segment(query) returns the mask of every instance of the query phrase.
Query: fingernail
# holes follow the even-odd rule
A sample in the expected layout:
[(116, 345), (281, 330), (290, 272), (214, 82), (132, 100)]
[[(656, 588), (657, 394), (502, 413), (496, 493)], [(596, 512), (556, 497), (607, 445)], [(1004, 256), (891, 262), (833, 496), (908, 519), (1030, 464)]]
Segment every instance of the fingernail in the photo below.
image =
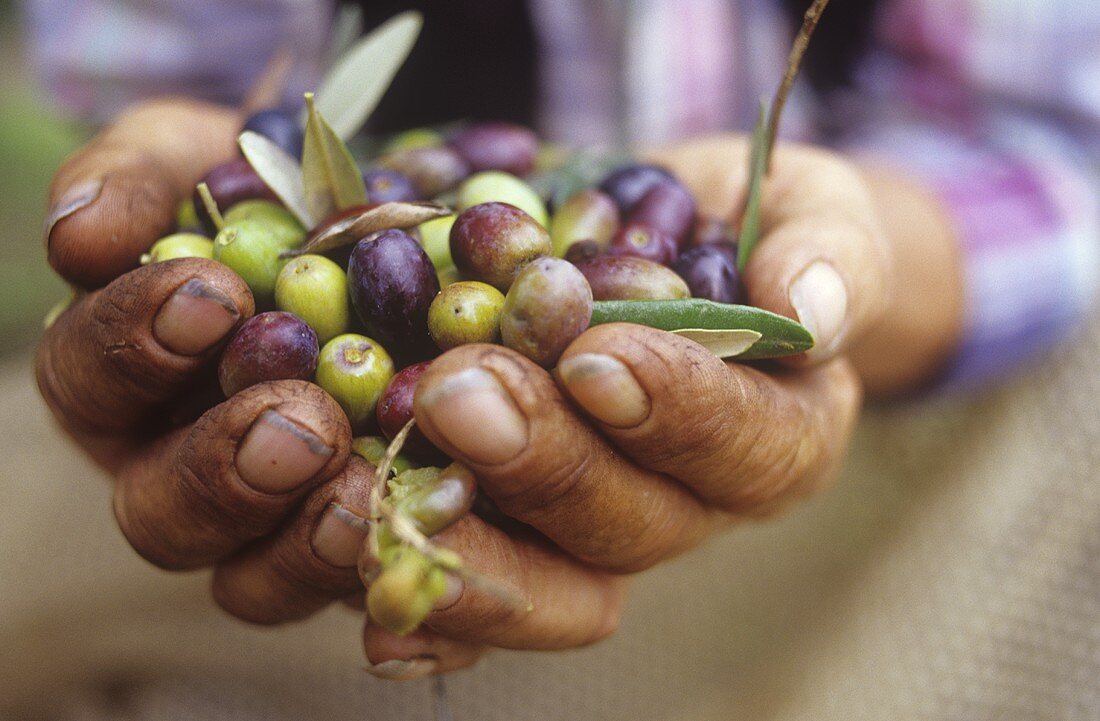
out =
[(424, 394), (421, 403), (429, 418), (432, 426), (462, 455), (477, 463), (494, 465), (503, 463), (517, 456), (527, 446), (528, 428), (526, 419), (494, 375), (480, 368), (470, 368), (448, 377)]
[(356, 566), (359, 554), (367, 533), (362, 526), (349, 524), (340, 512), (343, 508), (333, 503), (325, 512), (311, 539), (311, 546), (318, 557), (336, 568), (351, 568)]
[(426, 677), (434, 671), (438, 664), (436, 659), (428, 657), (422, 657), (409, 660), (392, 659), (376, 664), (370, 664), (366, 665), (366, 671), (377, 678), (388, 680), (414, 680)]
[(810, 357), (821, 357), (833, 349), (839, 340), (846, 320), (848, 305), (847, 291), (844, 282), (832, 265), (825, 261), (816, 261), (805, 269), (793, 282), (789, 291), (789, 299), (800, 321), (815, 338), (815, 346), (806, 354)]
[(316, 435), (292, 422), (273, 410), (265, 410), (256, 421), (239, 447), (236, 458), (237, 470), (243, 481), (255, 489), (267, 493), (283, 493), (294, 489), (315, 475), (327, 462), (334, 451)]
[(603, 423), (616, 428), (628, 428), (636, 426), (648, 417), (651, 406), (650, 399), (627, 367), (617, 359), (607, 355), (591, 353), (582, 353), (568, 358), (559, 364), (557, 371), (571, 397), (587, 412)]
[(224, 338), (240, 318), (240, 314), (232, 300), (225, 294), (200, 279), (191, 279), (185, 283), (166, 301), (157, 315), (153, 325), (154, 335), (161, 345), (176, 354), (188, 356), (196, 355), (208, 350)]
[(53, 227), (62, 219), (89, 205), (97, 199), (103, 187), (103, 179), (96, 179), (79, 183), (70, 187), (55, 204), (50, 207), (47, 212), (43, 231), (45, 244), (48, 249)]
[(454, 605), (462, 595), (464, 591), (464, 582), (459, 578), (453, 575), (448, 574), (446, 581), (446, 586), (442, 595), (433, 603), (433, 610), (444, 610)]

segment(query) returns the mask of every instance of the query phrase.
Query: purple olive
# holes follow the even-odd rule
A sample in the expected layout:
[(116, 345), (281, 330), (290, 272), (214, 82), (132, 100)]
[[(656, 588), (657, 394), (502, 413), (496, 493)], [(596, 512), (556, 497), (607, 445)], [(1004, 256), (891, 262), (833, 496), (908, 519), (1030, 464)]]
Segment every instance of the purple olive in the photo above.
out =
[(687, 250), (672, 267), (687, 283), (693, 297), (703, 298), (722, 303), (737, 303), (739, 296), (739, 282), (735, 257), (726, 249), (733, 247), (723, 244), (710, 244)]
[[(415, 389), (420, 378), (429, 368), (431, 361), (425, 361), (408, 366), (394, 375), (380, 397), (376, 407), (376, 417), (380, 430), (390, 440), (412, 419), (414, 414), (413, 405)], [(404, 452), (421, 460), (439, 461), (447, 457), (423, 435), (418, 427), (414, 427), (408, 437), (404, 448)]]
[(471, 126), (459, 132), (448, 142), (466, 161), (474, 172), (489, 170), (499, 170), (518, 176), (526, 175), (533, 170), (539, 146), (537, 135), (527, 128), (506, 122), (483, 122)]
[(421, 200), (415, 186), (410, 179), (398, 171), (386, 168), (375, 168), (363, 172), (363, 178), (369, 202), (373, 204), (379, 204), (389, 202), (408, 202)]
[(519, 273), (506, 296), (500, 321), (501, 336), (504, 344), (542, 366), (548, 368), (554, 365), (567, 346), (588, 328), (593, 310), (593, 294), (585, 277), (577, 267), (560, 258), (544, 257), (531, 262)]
[(317, 335), (306, 322), (289, 312), (273, 311), (256, 315), (243, 324), (226, 347), (219, 364), (218, 374), (221, 387), (227, 398), (250, 386), (268, 381), (292, 379), (310, 380), (317, 366), (319, 351)]
[(612, 171), (600, 184), (599, 189), (614, 199), (623, 217), (627, 217), (645, 194), (658, 185), (677, 181), (669, 171), (659, 166), (643, 164), (630, 164)]
[(582, 263), (577, 266), (589, 282), (595, 300), (652, 300), (689, 298), (690, 292), (687, 283), (672, 270), (662, 265), (637, 257), (604, 255)]
[(675, 240), (678, 248), (683, 248), (689, 238), (694, 222), (696, 211), (696, 203), (690, 192), (677, 183), (664, 183), (655, 186), (644, 195), (634, 207), (627, 219), (629, 223), (639, 223), (669, 235)]
[[(245, 158), (237, 158), (217, 166), (208, 172), (202, 180), (208, 187), (212, 197), (220, 211), (224, 212), (240, 201), (252, 199), (263, 199), (281, 203), (277, 197), (253, 169)], [(204, 227), (213, 235), (218, 231), (207, 211), (196, 189), (192, 198), (196, 213)]]
[(696, 247), (709, 244), (722, 244), (736, 246), (738, 237), (736, 229), (728, 221), (714, 216), (701, 215), (696, 218), (693, 230), (689, 239), (688, 247)]
[(301, 158), (303, 143), (303, 129), (296, 116), (278, 109), (266, 109), (253, 114), (246, 121), (242, 130), (255, 132), (266, 137), (295, 158)]
[(423, 358), (436, 350), (428, 332), (427, 315), (432, 301), (440, 289), (438, 278), (429, 258), (416, 240), (402, 230), (387, 230), (359, 242), (352, 251), (348, 267), (349, 291), (353, 305), (371, 337), (377, 338), (388, 349), (399, 357)]
[(598, 242), (591, 239), (576, 241), (566, 250), (564, 259), (576, 265), (597, 257), (604, 253)]
[(466, 277), (488, 283), (505, 292), (525, 265), (536, 258), (551, 253), (551, 243), (548, 231), (527, 213), (508, 203), (491, 202), (475, 205), (460, 213), (451, 229), (450, 236), (451, 253), (455, 265)]
[(642, 258), (664, 265), (668, 265), (676, 258), (678, 250), (676, 242), (673, 237), (661, 231), (639, 223), (630, 223), (623, 226), (612, 239), (608, 253), (612, 255), (627, 256)]
[(382, 156), (378, 162), (384, 167), (400, 172), (412, 182), (420, 196), (426, 198), (434, 197), (455, 187), (471, 173), (470, 165), (453, 149), (445, 146), (431, 146), (396, 151)]

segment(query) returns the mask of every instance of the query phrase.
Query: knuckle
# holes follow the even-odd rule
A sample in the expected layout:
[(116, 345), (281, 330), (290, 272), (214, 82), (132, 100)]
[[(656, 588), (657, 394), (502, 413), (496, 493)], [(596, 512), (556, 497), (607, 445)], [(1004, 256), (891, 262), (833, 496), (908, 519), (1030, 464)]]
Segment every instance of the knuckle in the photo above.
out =
[(582, 452), (564, 453), (559, 449), (552, 449), (550, 453), (541, 453), (541, 447), (536, 444), (534, 452), (538, 454), (534, 462), (528, 461), (528, 469), (519, 469), (510, 475), (521, 480), (509, 488), (497, 489), (494, 498), (500, 508), (507, 514), (532, 520), (578, 502), (575, 496), (581, 480), (587, 476), (591, 470), (593, 461), (591, 454)]

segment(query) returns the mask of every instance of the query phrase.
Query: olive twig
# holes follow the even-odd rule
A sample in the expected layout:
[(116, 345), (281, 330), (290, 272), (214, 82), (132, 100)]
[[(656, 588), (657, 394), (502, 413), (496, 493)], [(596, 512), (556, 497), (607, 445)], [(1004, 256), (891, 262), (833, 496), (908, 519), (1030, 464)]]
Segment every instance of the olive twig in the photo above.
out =
[(778, 131), (779, 121), (791, 89), (801, 66), (802, 60), (811, 38), (827, 5), (830, 0), (814, 0), (804, 15), (803, 22), (790, 51), (784, 76), (777, 90), (770, 108), (768, 124), (766, 169), (770, 169), (772, 153)]
[(215, 227), (219, 231), (223, 229), (225, 225), (225, 221), (209, 188), (205, 182), (200, 182), (197, 186), (197, 191), (202, 201), (204, 207)]
[[(363, 523), (351, 523), (357, 527), (368, 524), (368, 542), (372, 557), (381, 561), (381, 551), (379, 537), (379, 526), (385, 522), (388, 531), (399, 541), (419, 552), (440, 569), (457, 577), (465, 583), (488, 593), (514, 609), (528, 613), (533, 607), (530, 600), (524, 597), (513, 588), (468, 568), (457, 553), (432, 543), (430, 539), (422, 533), (410, 516), (386, 500), (387, 480), (393, 464), (415, 424), (415, 419), (411, 419), (394, 437), (376, 468), (375, 477), (370, 499), (370, 519), (358, 519)], [(340, 506), (341, 517), (355, 515), (352, 511)]]

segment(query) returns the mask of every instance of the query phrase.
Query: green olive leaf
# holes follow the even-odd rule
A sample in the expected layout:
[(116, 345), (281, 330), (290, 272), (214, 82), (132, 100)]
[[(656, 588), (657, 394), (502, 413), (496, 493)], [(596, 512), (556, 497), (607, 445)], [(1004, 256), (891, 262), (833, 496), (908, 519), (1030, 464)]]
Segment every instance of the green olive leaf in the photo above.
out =
[(730, 329), (726, 330), (712, 329), (679, 329), (671, 331), (675, 335), (683, 337), (698, 343), (706, 348), (719, 358), (727, 358), (739, 356), (747, 351), (758, 341), (762, 338), (762, 332), (745, 329)]
[(394, 16), (353, 45), (329, 70), (317, 89), (317, 105), (337, 135), (346, 140), (355, 135), (373, 111), (412, 49), (423, 25), (422, 15), (415, 11), (407, 11)]
[(808, 330), (793, 320), (765, 310), (749, 306), (717, 303), (709, 300), (693, 298), (691, 299), (598, 301), (593, 304), (592, 325), (616, 322), (628, 322), (668, 331), (689, 331), (702, 338), (698, 331), (755, 332), (760, 334), (759, 338), (735, 357), (744, 360), (774, 358), (802, 353), (813, 347), (814, 341)]
[(361, 172), (349, 150), (328, 124), (316, 106), (311, 93), (305, 95), (308, 114), (304, 137), (302, 160), (302, 175), (306, 204), (311, 216), (320, 222), (341, 210), (367, 202), (367, 194)]
[(407, 229), (426, 221), (453, 214), (452, 210), (444, 206), (429, 202), (390, 202), (369, 208), (334, 223), (320, 233), (310, 238), (302, 248), (282, 254), (287, 257), (308, 253), (321, 253), (355, 243), (373, 233), (388, 229)]
[(759, 110), (752, 138), (749, 166), (749, 182), (745, 206), (739, 233), (737, 265), (739, 271), (743, 272), (759, 238), (760, 226), (760, 207), (764, 181), (767, 174), (770, 151), (768, 127), (768, 103), (762, 99)]
[(238, 143), (244, 156), (260, 177), (305, 228), (312, 228), (316, 223), (307, 206), (301, 166), (296, 159), (266, 137), (252, 131), (245, 131), (239, 136)]

